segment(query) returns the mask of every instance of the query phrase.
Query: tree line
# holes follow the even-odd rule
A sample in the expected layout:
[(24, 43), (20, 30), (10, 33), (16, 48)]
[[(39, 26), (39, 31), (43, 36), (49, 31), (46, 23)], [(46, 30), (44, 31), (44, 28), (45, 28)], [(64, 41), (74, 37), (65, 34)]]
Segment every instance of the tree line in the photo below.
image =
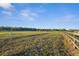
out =
[(65, 29), (43, 29), (31, 28), (19, 27), (0, 27), (0, 31), (68, 31)]

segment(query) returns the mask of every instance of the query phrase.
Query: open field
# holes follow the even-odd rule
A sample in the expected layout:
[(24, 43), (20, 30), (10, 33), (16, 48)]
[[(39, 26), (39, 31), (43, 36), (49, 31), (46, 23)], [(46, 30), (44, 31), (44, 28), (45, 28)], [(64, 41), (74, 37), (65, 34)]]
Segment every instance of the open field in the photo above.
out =
[(4, 30), (4, 32), (0, 32), (0, 38), (3, 37), (10, 37), (12, 35), (13, 36), (26, 35), (33, 35), (37, 34), (46, 33), (44, 30), (44, 32), (36, 31), (11, 31), (13, 32), (9, 31), (5, 32)]
[(11, 32), (13, 33), (9, 32), (0, 32), (0, 55), (3, 56), (3, 55), (6, 56), (12, 56), (10, 55), (14, 56), (18, 55), (18, 56), (22, 55), (20, 56), (66, 56), (67, 54), (65, 52), (63, 39), (62, 32), (56, 31), (47, 31), (49, 32), (43, 31), (44, 32), (40, 31), (35, 31), (37, 32), (33, 31), (35, 32), (31, 31), (33, 32)]

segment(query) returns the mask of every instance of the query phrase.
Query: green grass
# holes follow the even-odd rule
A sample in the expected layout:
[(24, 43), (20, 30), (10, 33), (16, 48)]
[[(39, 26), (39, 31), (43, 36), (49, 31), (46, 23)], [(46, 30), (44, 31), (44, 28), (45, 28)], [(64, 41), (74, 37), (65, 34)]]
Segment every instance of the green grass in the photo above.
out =
[(8, 32), (0, 32), (0, 37), (6, 37), (10, 36), (8, 37), (15, 35), (13, 36), (18, 35), (32, 35), (45, 33), (47, 32), (34, 31), (17, 31), (13, 32), (15, 31), (11, 32), (12, 31)]

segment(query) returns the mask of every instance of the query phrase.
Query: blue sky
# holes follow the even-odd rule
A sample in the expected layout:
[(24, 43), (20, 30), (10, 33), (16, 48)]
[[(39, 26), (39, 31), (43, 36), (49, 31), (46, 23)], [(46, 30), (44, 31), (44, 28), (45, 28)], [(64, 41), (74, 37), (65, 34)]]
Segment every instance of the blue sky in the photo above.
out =
[(20, 27), (25, 27), (40, 28), (59, 28), (74, 29), (79, 29), (79, 4), (75, 3), (77, 4), (67, 4), (65, 3), (66, 4), (62, 3), (64, 4), (56, 3), (58, 4), (52, 3), (47, 4), (49, 3), (34, 3), (36, 4), (32, 3), (11, 3), (13, 4), (9, 3), (0, 3), (0, 26), (5, 26)]

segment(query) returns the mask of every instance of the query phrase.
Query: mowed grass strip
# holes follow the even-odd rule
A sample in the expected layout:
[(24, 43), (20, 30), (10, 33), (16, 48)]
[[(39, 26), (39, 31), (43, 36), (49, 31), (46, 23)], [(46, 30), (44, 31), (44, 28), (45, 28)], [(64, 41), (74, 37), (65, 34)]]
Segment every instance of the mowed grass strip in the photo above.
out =
[(47, 33), (43, 31), (12, 31), (14, 32), (10, 31), (8, 32), (0, 32), (0, 38), (7, 37), (16, 36), (18, 36), (21, 35), (19, 36), (23, 35), (21, 36), (26, 35), (33, 35), (38, 34)]

